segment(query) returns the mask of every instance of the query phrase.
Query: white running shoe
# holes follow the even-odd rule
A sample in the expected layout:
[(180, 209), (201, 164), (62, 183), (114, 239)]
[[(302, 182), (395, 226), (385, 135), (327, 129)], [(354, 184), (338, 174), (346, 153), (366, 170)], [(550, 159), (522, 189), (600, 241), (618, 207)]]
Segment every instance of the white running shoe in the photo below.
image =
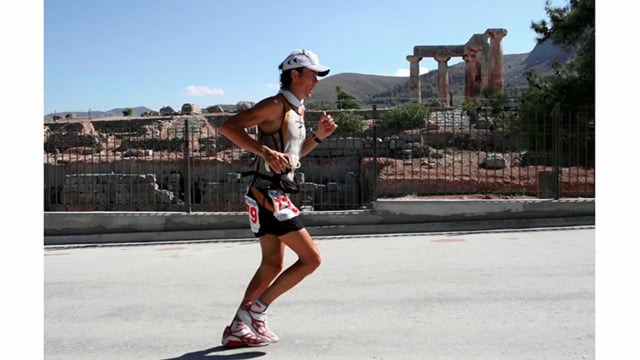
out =
[(244, 305), (238, 311), (238, 315), (241, 320), (250, 328), (253, 333), (263, 340), (267, 342), (274, 343), (278, 341), (279, 337), (269, 329), (266, 323), (266, 312), (258, 313), (250, 310), (250, 306)]
[(230, 347), (241, 347), (246, 346), (253, 347), (264, 346), (269, 345), (269, 342), (266, 342), (252, 332), (246, 324), (239, 322), (235, 322), (231, 326), (227, 326), (224, 331), (222, 337), (221, 343), (225, 346)]

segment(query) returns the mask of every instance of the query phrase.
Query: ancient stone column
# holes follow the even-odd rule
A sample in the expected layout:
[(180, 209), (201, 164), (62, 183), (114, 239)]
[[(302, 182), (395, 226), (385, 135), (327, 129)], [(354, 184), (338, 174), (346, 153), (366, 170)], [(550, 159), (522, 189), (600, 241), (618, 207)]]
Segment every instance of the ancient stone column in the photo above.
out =
[(482, 47), (480, 56), (481, 60), (481, 69), (480, 90), (481, 90), (489, 86), (489, 48), (488, 43)]
[(481, 92), (479, 90), (480, 86), (480, 78), (481, 76), (479, 72), (480, 68), (480, 65), (476, 56), (476, 51), (470, 50), (467, 54), (463, 55), (463, 59), (465, 62), (465, 98), (470, 99), (477, 98)]
[(482, 92), (482, 89), (488, 86), (489, 49), (488, 36), (487, 34), (474, 34), (464, 46), (464, 54), (469, 56), (466, 62), (466, 76), (468, 83), (466, 83), (467, 93), (464, 97), (472, 98), (476, 98), (480, 96)]
[(464, 91), (464, 98), (467, 99), (470, 97), (470, 93), (469, 89), (470, 83), (469, 77), (470, 78), (469, 68), (470, 58), (468, 54), (463, 54), (462, 58), (465, 63), (465, 70)]
[(482, 70), (481, 59), (482, 51), (470, 48), (467, 53), (463, 57), (465, 64), (465, 98), (474, 99), (481, 96), (482, 86)]
[(450, 57), (438, 56), (433, 57), (438, 63), (438, 99), (441, 101), (445, 101), (446, 105), (450, 103), (449, 80), (447, 63)]
[(410, 72), (409, 87), (411, 100), (416, 99), (417, 103), (421, 103), (421, 89), (420, 74), (419, 63), (422, 57), (408, 55), (407, 59), (410, 63)]
[(504, 90), (504, 76), (503, 53), (501, 41), (507, 34), (507, 29), (487, 29), (485, 33), (489, 36), (490, 42), (489, 53), (490, 51), (489, 62), (489, 74), (488, 85), (499, 91)]
[(476, 64), (476, 69), (474, 74), (473, 93), (475, 97), (482, 97), (482, 90), (489, 85), (488, 74), (489, 60), (487, 54), (488, 51), (482, 51), (485, 50), (481, 47), (475, 50)]

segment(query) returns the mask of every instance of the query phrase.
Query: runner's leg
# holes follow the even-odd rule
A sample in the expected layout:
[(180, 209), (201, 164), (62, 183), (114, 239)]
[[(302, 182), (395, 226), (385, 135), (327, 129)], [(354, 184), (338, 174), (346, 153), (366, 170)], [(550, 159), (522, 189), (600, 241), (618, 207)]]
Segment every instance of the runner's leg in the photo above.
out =
[(297, 231), (290, 232), (280, 237), (281, 242), (297, 254), (298, 260), (279, 275), (267, 289), (262, 294), (255, 292), (269, 305), (281, 295), (292, 288), (308, 275), (320, 266), (321, 260), (319, 250), (307, 230), (304, 228)]
[(262, 257), (261, 264), (251, 280), (246, 290), (245, 295), (239, 308), (232, 325), (238, 325), (240, 322), (245, 324), (251, 329), (252, 333), (258, 336), (263, 342), (270, 343), (278, 341), (278, 336), (269, 329), (266, 323), (266, 309), (255, 313), (250, 310), (251, 304), (255, 304), (256, 299), (265, 291), (282, 270), (284, 262), (285, 246), (283, 242), (274, 235), (265, 235), (260, 238)]
[(277, 236), (268, 234), (260, 237), (261, 254), (262, 258), (259, 266), (246, 289), (241, 305), (243, 305), (254, 302), (269, 286), (282, 270), (283, 268), (285, 252), (285, 245)]

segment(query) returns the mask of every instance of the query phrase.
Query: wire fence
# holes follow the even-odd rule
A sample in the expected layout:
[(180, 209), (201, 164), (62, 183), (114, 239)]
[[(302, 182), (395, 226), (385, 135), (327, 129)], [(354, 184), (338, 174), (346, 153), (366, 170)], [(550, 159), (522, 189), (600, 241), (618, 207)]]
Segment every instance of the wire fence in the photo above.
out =
[[(373, 200), (382, 198), (435, 196), (526, 197), (550, 198), (571, 197), (595, 197), (595, 160), (593, 113), (582, 114), (553, 113), (524, 116), (509, 112), (499, 118), (486, 113), (469, 114), (453, 108), (431, 110), (423, 125), (411, 130), (390, 131), (385, 120), (385, 111), (374, 108), (369, 110), (331, 111), (338, 122), (347, 114), (363, 118), (362, 130), (338, 134), (327, 139), (305, 158), (295, 176), (303, 191), (290, 197), (304, 210), (343, 210), (368, 208)], [(182, 115), (97, 120), (75, 119), (45, 124), (44, 143), (44, 211), (140, 211), (219, 212), (244, 210), (244, 194), (251, 178), (240, 174), (253, 169), (255, 156), (234, 146), (218, 132), (219, 126), (233, 114), (214, 114)], [(305, 121), (309, 132), (314, 129), (321, 111), (306, 111)], [(248, 130), (251, 135), (256, 134), (256, 128)]]

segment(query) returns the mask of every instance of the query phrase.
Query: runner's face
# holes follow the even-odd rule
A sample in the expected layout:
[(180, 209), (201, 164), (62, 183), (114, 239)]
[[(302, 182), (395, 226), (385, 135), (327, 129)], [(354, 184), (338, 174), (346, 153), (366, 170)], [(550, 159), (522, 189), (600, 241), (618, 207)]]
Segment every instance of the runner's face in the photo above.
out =
[(303, 68), (300, 74), (299, 83), (300, 89), (302, 89), (306, 97), (310, 97), (312, 93), (314, 88), (318, 84), (317, 72), (310, 70), (306, 68)]

